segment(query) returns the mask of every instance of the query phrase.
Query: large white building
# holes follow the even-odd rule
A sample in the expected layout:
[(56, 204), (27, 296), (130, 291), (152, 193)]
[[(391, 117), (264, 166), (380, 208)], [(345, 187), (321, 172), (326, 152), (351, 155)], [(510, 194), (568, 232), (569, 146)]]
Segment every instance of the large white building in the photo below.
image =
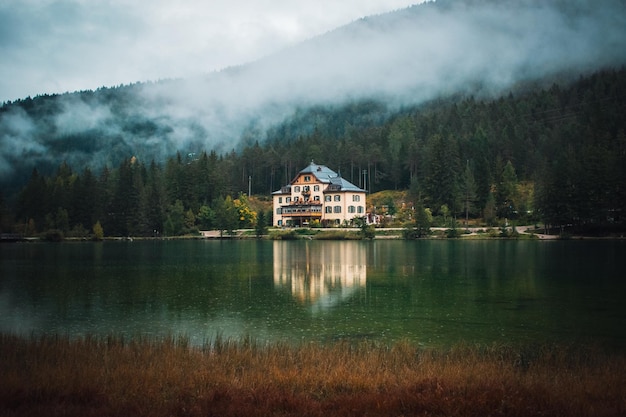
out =
[(348, 223), (356, 217), (364, 217), (366, 213), (366, 191), (345, 180), (334, 171), (323, 165), (317, 165), (312, 161), (310, 165), (301, 171), (297, 175), (291, 182), (272, 194), (273, 198), (273, 225), (278, 227), (307, 226), (317, 221), (323, 226), (334, 226)]

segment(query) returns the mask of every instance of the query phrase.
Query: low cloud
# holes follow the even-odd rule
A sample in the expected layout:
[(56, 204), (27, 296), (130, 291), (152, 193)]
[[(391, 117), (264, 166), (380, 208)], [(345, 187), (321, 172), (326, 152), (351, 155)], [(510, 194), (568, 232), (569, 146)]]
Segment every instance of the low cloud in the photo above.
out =
[[(139, 153), (156, 158), (169, 156), (177, 150), (219, 149), (228, 151), (234, 147), (244, 131), (254, 130), (262, 141), (264, 130), (292, 115), (296, 108), (373, 98), (383, 100), (390, 106), (416, 104), (444, 95), (462, 92), (487, 96), (501, 93), (521, 82), (565, 74), (574, 77), (599, 68), (626, 65), (626, 5), (620, 0), (597, 2), (590, 0), (521, 1), (504, 3), (492, 0), (474, 0), (460, 1), (440, 0), (396, 12), (363, 19), (247, 65), (174, 81), (124, 87), (124, 103), (80, 96), (64, 96), (61, 108), (49, 122), (56, 134), (78, 135), (85, 130), (104, 138), (110, 146), (74, 154), (66, 149), (65, 159), (71, 162), (72, 158), (96, 166), (108, 163), (107, 152), (112, 147), (122, 152)], [(11, 165), (26, 155), (49, 155), (41, 131), (41, 121), (28, 120), (28, 115), (13, 110), (0, 116), (0, 172), (11, 172)]]

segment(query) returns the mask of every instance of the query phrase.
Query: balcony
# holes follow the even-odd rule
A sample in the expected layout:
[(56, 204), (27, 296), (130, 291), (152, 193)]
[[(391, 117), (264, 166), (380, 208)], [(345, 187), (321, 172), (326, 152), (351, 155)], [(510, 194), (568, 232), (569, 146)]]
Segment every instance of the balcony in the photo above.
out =
[(302, 207), (311, 206), (321, 206), (321, 201), (302, 200), (299, 200), (295, 201), (291, 201), (289, 204), (292, 206), (304, 206)]
[(305, 205), (299, 204), (301, 205), (282, 206), (282, 215), (289, 217), (322, 217), (322, 208), (321, 204), (309, 204)]

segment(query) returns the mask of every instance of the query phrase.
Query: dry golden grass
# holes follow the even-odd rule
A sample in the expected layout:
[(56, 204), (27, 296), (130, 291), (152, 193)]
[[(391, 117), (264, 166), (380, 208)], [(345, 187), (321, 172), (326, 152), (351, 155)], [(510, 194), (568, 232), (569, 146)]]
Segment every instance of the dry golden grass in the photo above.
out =
[(543, 346), (517, 349), (500, 346), (459, 346), (446, 350), (420, 349), (408, 343), (399, 343), (390, 347), (366, 342), (360, 344), (340, 343), (329, 345), (260, 345), (250, 340), (239, 341), (217, 340), (202, 347), (191, 347), (183, 337), (157, 341), (136, 339), (128, 341), (113, 337), (75, 340), (59, 337), (28, 338), (0, 335), (0, 416), (290, 416), (403, 416), (626, 416), (626, 357), (622, 354), (609, 354), (598, 349)]

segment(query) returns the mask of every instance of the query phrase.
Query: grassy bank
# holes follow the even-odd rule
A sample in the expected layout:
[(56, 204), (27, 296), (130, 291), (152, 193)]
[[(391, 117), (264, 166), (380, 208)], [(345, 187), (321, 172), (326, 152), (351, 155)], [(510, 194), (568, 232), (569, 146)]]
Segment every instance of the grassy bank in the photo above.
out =
[(0, 339), (0, 416), (112, 416), (265, 416), (269, 415), (328, 416), (368, 415), (375, 416), (404, 415), (442, 416), (611, 416), (626, 415), (626, 357), (622, 354), (608, 354), (597, 349), (542, 346), (527, 348), (458, 346), (447, 350), (421, 349), (402, 342), (391, 347), (369, 343), (321, 345), (316, 344), (259, 346), (250, 341), (235, 342), (219, 340), (203, 347), (192, 347), (183, 339), (125, 341), (117, 338), (89, 338), (72, 341), (63, 337), (24, 338), (2, 335)]

